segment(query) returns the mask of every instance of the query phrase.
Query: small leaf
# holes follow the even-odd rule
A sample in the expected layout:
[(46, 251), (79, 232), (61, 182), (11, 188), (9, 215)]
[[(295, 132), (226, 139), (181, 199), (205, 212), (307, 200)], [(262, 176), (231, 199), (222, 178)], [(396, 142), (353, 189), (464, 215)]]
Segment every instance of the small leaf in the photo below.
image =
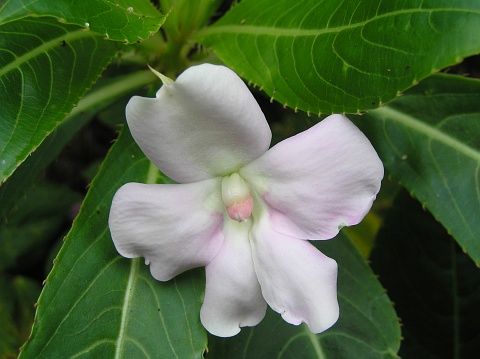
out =
[(192, 270), (166, 283), (156, 281), (140, 259), (129, 260), (119, 256), (110, 237), (107, 221), (112, 198), (117, 189), (126, 182), (165, 182), (166, 180), (146, 158), (131, 137), (125, 127), (120, 137), (112, 148), (90, 188), (82, 207), (49, 275), (39, 300), (35, 323), (30, 339), (23, 347), (19, 358), (71, 358), (84, 355), (94, 358), (201, 358), (206, 346), (206, 334), (200, 323), (199, 314), (205, 279), (203, 270)]
[(250, 82), (260, 87), (275, 100), (292, 108), (315, 113), (353, 113), (377, 107), (396, 97), (398, 93), (405, 90), (437, 70), (458, 62), (464, 57), (480, 52), (480, 2), (467, 0), (445, 1), (373, 1), (303, 0), (299, 1), (279, 0), (244, 0), (235, 6), (216, 23), (198, 34), (198, 41), (212, 48), (222, 61)]
[(425, 80), (386, 107), (369, 112), (366, 116), (357, 118), (356, 123), (372, 141), (384, 164), (387, 173), (403, 185), (441, 222), (476, 263), (480, 265), (480, 227), (477, 222), (480, 211), (480, 181), (479, 177), (480, 159), (480, 143), (479, 139), (480, 127), (480, 80), (469, 79), (458, 76), (438, 74)]
[(74, 24), (98, 33), (107, 39), (129, 43), (133, 43), (145, 40), (153, 34), (158, 31), (165, 18), (148, 0), (89, 0), (87, 5), (84, 1), (59, 0), (51, 1), (7, 0), (5, 5), (0, 10), (0, 24), (20, 19), (27, 16), (53, 16), (63, 23)]
[(117, 50), (113, 43), (105, 41), (91, 33), (74, 26), (64, 25), (51, 18), (23, 18), (23, 19), (1, 25), (0, 30), (2, 34), (0, 38), (0, 62), (3, 66), (0, 70), (0, 101), (2, 108), (0, 115), (0, 183), (10, 176), (19, 164), (23, 162), (26, 158), (64, 118), (100, 75)]
[(268, 311), (266, 318), (254, 328), (243, 328), (238, 336), (231, 338), (210, 338), (208, 359), (224, 358), (234, 359), (241, 358), (260, 358), (345, 359), (357, 359), (398, 358), (396, 354), (400, 345), (400, 327), (395, 313), (389, 299), (368, 266), (355, 247), (344, 234), (340, 234), (330, 241), (311, 241), (324, 253), (337, 261), (339, 265), (338, 292), (340, 308), (340, 319), (333, 327), (318, 335), (311, 334), (306, 325), (295, 326), (285, 323), (279, 314)]
[(480, 341), (478, 325), (478, 304), (480, 300), (480, 271), (462, 251), (439, 223), (428, 213), (422, 210), (421, 205), (403, 192), (397, 199), (392, 210), (388, 215), (377, 239), (377, 245), (371, 256), (372, 266), (387, 290), (403, 323), (402, 331), (405, 338), (399, 353), (405, 358), (412, 359), (476, 358), (480, 350)]

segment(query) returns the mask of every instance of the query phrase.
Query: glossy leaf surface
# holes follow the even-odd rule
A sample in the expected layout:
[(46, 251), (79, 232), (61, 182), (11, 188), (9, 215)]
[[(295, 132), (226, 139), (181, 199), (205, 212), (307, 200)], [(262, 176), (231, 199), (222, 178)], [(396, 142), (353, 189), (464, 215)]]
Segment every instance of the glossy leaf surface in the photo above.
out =
[(386, 107), (373, 111), (357, 119), (356, 123), (367, 135), (373, 143), (383, 162), (387, 173), (404, 186), (441, 222), (476, 263), (480, 264), (480, 228), (478, 221), (480, 210), (480, 101), (480, 81), (451, 75), (436, 75), (425, 80)]
[(394, 98), (398, 94), (437, 70), (458, 62), (464, 57), (480, 52), (480, 2), (467, 0), (441, 0), (371, 1), (303, 0), (294, 2), (287, 0), (244, 0), (235, 6), (215, 24), (198, 35), (199, 41), (210, 48), (230, 67), (246, 79), (261, 88), (273, 99), (292, 108), (315, 113), (354, 113), (374, 108)]
[(98, 78), (117, 50), (113, 43), (105, 41), (97, 35), (74, 26), (61, 24), (53, 18), (24, 18), (0, 26), (0, 64), (0, 101), (2, 108), (0, 115), (0, 183), (10, 176), (17, 167), (65, 117), (79, 100)]
[(46, 1), (30, 0), (7, 0), (0, 8), (0, 23), (10, 22), (28, 16), (53, 16), (63, 23), (74, 24), (102, 35), (106, 39), (131, 43), (145, 40), (158, 30), (165, 18), (158, 11), (149, 0), (117, 0), (113, 1), (105, 0), (74, 1), (64, 0)]

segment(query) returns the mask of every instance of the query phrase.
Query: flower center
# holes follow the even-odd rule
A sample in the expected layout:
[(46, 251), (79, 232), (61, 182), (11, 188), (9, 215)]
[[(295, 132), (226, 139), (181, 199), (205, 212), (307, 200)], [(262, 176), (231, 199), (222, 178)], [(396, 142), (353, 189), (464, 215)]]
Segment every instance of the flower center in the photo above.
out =
[(244, 179), (237, 173), (233, 173), (231, 176), (225, 176), (222, 180), (222, 198), (228, 214), (230, 218), (239, 222), (245, 222), (250, 216), (253, 209), (253, 200), (250, 194), (249, 189)]

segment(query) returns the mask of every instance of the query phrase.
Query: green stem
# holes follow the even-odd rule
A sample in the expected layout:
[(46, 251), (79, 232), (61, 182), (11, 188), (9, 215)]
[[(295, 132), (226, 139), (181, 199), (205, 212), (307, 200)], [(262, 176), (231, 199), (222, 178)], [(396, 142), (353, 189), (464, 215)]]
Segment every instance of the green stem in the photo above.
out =
[(120, 79), (115, 81), (96, 90), (88, 93), (84, 98), (80, 100), (78, 104), (71, 112), (66, 119), (74, 117), (84, 112), (94, 110), (108, 102), (117, 99), (119, 96), (127, 94), (135, 90), (159, 80), (150, 70), (145, 70), (137, 72), (125, 76)]

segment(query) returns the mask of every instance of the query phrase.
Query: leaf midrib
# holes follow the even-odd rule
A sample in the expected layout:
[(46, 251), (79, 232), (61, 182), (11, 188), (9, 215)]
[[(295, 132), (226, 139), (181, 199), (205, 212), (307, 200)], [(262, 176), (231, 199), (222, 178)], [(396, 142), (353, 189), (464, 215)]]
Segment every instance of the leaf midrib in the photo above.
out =
[(390, 107), (386, 106), (387, 107), (380, 108), (370, 112), (371, 115), (375, 117), (381, 116), (387, 118), (392, 121), (400, 123), (416, 132), (424, 135), (430, 139), (441, 143), (452, 148), (457, 152), (471, 158), (480, 164), (480, 152), (462, 142), (454, 137), (450, 136), (436, 127), (426, 124), (418, 118)]
[(306, 333), (306, 335), (311, 343), (314, 350), (317, 356), (317, 359), (327, 359), (327, 357), (324, 352), (322, 348), (316, 335), (311, 332), (305, 324), (302, 324), (304, 332)]
[[(139, 258), (135, 258), (130, 260), (130, 268), (127, 285), (125, 291), (123, 306), (121, 312), (121, 320), (114, 358), (117, 359), (121, 359), (124, 353), (124, 344), (126, 337), (126, 332), (128, 324), (128, 320), (130, 312), (129, 308), (131, 307), (135, 290), (135, 283), (139, 275), (139, 267), (141, 259)], [(159, 175), (158, 169), (150, 162), (146, 177), (145, 184), (155, 184)], [(175, 350), (169, 338), (167, 338), (171, 346), (173, 353)]]
[(126, 336), (126, 329), (128, 322), (129, 308), (133, 299), (133, 297), (135, 286), (135, 280), (138, 275), (139, 258), (131, 259), (130, 266), (130, 270), (127, 285), (125, 291), (124, 301), (123, 306), (121, 312), (121, 322), (118, 336), (116, 345), (116, 349), (114, 358), (118, 359), (122, 357), (124, 347), (124, 343)]
[(342, 31), (353, 29), (364, 26), (369, 23), (384, 18), (386, 18), (398, 15), (420, 13), (450, 12), (470, 13), (480, 15), (480, 11), (468, 9), (442, 8), (437, 8), (433, 9), (415, 9), (401, 10), (378, 15), (363, 21), (352, 24), (332, 27), (328, 28), (312, 29), (288, 28), (271, 26), (272, 27), (265, 26), (247, 25), (243, 24), (237, 25), (221, 25), (208, 27), (198, 33), (197, 38), (203, 38), (212, 35), (230, 33), (239, 34), (262, 35), (266, 35), (278, 37), (303, 37), (314, 36), (314, 37), (331, 33), (338, 33)]

